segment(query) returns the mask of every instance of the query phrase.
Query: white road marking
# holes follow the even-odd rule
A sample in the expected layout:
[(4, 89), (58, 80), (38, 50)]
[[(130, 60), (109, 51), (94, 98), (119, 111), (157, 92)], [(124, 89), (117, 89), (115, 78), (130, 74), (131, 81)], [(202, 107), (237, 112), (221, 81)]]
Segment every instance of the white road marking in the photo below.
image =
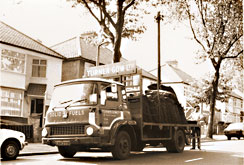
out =
[(200, 160), (204, 159), (202, 158), (198, 158), (194, 159), (184, 161), (187, 162), (185, 163), (190, 162)]

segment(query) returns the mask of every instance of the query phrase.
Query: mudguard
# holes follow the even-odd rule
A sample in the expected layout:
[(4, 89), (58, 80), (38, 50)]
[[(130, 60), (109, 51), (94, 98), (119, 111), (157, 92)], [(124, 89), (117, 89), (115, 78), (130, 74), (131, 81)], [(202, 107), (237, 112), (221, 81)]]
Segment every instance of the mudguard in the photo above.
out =
[(134, 126), (136, 125), (136, 121), (132, 120), (119, 120), (121, 121), (117, 121), (116, 124), (115, 122), (111, 129), (110, 136), (110, 142), (113, 146), (115, 143), (115, 139), (117, 134), (121, 127), (125, 126), (131, 131), (132, 131), (134, 137), (136, 137), (135, 131), (133, 127)]

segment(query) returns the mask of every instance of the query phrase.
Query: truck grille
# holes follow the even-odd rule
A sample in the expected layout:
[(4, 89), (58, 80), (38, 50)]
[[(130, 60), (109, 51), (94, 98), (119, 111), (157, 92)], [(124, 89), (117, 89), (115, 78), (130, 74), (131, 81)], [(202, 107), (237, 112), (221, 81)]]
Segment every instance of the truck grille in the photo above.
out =
[(84, 125), (63, 125), (61, 126), (51, 126), (50, 129), (50, 135), (71, 135), (84, 134)]

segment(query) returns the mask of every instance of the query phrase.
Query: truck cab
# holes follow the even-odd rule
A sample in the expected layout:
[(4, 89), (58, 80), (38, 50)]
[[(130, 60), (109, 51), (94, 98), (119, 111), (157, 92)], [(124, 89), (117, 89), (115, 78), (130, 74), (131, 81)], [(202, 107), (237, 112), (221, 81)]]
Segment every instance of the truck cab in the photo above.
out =
[[(99, 78), (82, 78), (84, 79), (79, 79), (63, 82), (55, 86), (50, 105), (45, 118), (45, 126), (42, 132), (43, 139), (43, 143), (48, 145), (57, 146), (61, 155), (65, 157), (73, 157), (77, 151), (83, 151), (94, 147), (109, 150), (113, 150), (112, 146), (116, 143), (114, 139), (117, 135), (118, 127), (124, 126), (135, 125), (136, 123), (131, 118), (131, 114), (127, 107), (124, 85), (118, 82)], [(119, 158), (124, 156), (117, 153), (114, 154)], [(129, 140), (128, 143), (132, 143)]]

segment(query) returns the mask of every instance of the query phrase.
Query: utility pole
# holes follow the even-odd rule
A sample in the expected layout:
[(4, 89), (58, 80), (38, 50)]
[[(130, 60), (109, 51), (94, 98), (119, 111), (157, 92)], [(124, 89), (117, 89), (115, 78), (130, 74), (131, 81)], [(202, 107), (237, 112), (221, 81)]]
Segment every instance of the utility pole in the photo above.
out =
[(158, 86), (157, 84), (158, 88), (158, 90), (161, 83), (161, 65), (160, 50), (160, 21), (163, 20), (163, 15), (159, 14), (161, 13), (159, 11), (156, 17), (155, 16), (156, 21), (158, 24), (158, 82), (157, 80)]
[[(158, 24), (158, 73), (157, 88), (158, 104), (158, 115), (159, 113), (161, 108), (160, 105), (159, 89), (161, 84), (161, 67), (160, 60), (161, 62), (160, 57), (160, 21), (163, 20), (163, 15), (160, 14), (160, 10), (155, 18), (156, 20), (156, 21)], [(161, 117), (159, 114), (159, 121), (161, 121)]]

